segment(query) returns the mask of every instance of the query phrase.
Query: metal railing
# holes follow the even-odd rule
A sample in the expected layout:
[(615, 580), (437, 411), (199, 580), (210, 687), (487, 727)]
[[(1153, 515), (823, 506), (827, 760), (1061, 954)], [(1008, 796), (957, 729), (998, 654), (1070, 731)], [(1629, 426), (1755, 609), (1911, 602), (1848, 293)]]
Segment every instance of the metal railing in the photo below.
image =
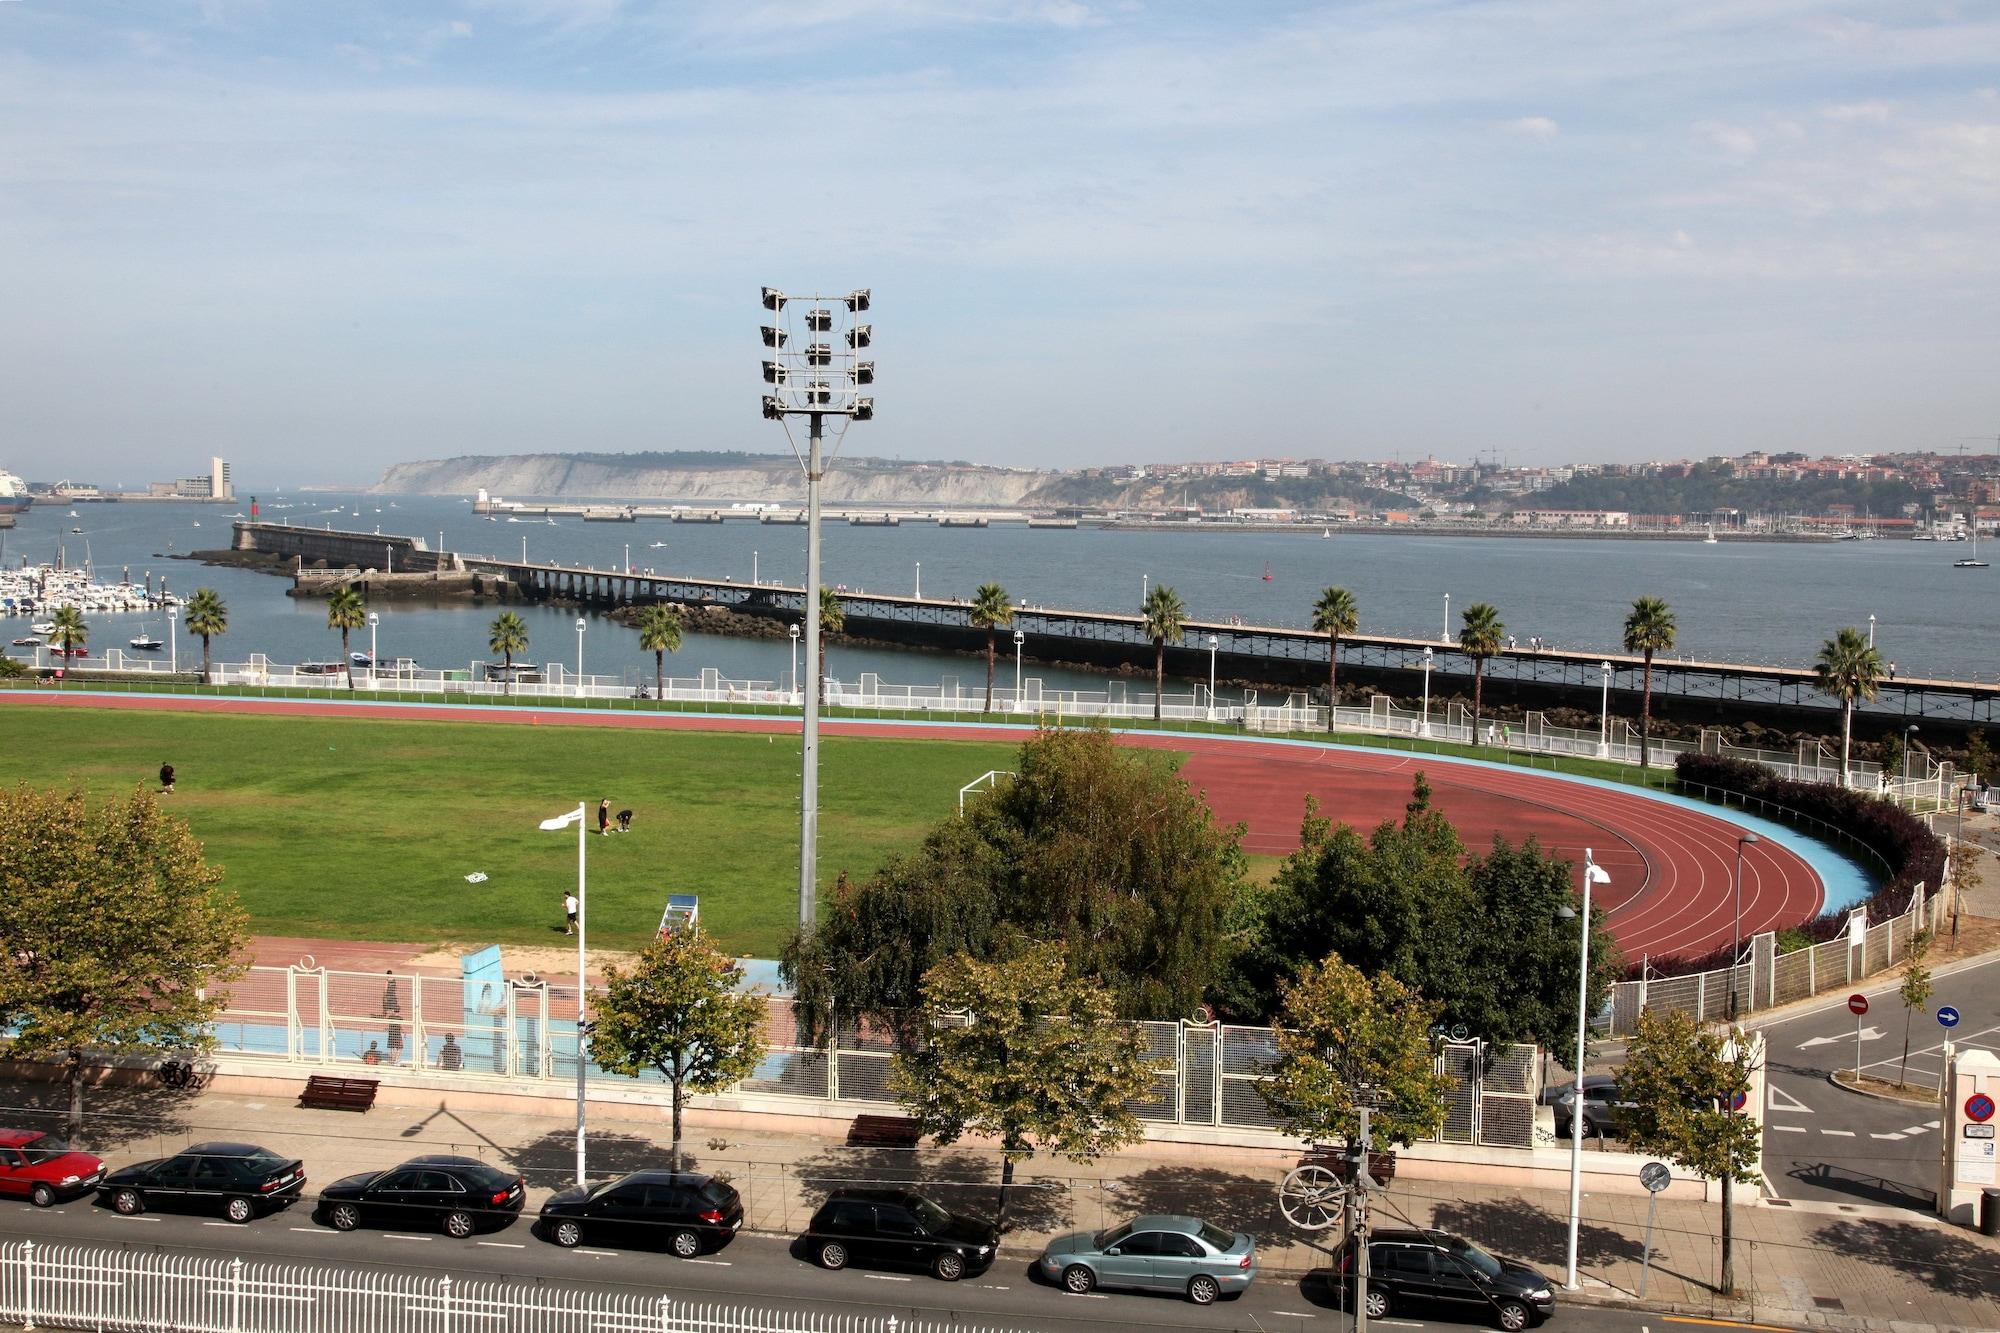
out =
[(27, 1242), (0, 1244), (0, 1320), (19, 1320), (24, 1326), (113, 1330), (213, 1330), (219, 1333), (573, 1333), (584, 1328), (594, 1333), (998, 1333), (1002, 1326), (971, 1325), (953, 1316), (941, 1321), (901, 1320), (896, 1316), (780, 1309), (688, 1300), (647, 1291), (570, 1288), (524, 1279), (472, 1278), (197, 1256), (160, 1250)]

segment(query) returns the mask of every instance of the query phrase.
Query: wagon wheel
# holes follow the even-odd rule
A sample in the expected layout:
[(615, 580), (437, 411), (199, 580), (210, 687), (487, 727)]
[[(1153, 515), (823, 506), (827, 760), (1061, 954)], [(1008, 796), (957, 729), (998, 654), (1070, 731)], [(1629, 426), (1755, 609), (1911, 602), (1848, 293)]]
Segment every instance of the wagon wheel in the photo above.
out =
[(1279, 1208), (1289, 1222), (1301, 1230), (1315, 1232), (1331, 1228), (1343, 1218), (1348, 1185), (1326, 1166), (1308, 1164), (1295, 1168), (1285, 1176), (1279, 1187)]

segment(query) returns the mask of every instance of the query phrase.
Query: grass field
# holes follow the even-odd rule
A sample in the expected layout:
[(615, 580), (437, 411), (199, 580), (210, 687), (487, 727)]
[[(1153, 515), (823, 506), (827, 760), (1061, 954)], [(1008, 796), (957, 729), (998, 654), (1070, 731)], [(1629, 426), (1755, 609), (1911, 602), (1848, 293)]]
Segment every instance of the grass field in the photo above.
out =
[[(771, 957), (796, 920), (798, 767), (797, 737), (613, 729), (202, 715), (21, 706), (6, 708), (0, 782), (84, 786), (100, 796), (156, 784), (162, 761), (176, 765), (179, 791), (164, 801), (189, 824), (248, 909), (254, 932), (386, 941), (536, 944), (560, 942), (562, 894), (576, 882), (574, 833), (541, 833), (536, 823), (587, 800), (593, 809), (588, 846), (592, 945), (637, 948), (651, 935), (668, 892), (698, 892), (705, 923), (729, 951)], [(829, 886), (841, 869), (864, 875), (955, 808), (957, 788), (988, 770), (1013, 767), (1014, 746), (989, 743), (828, 738), (822, 745), (820, 881)], [(602, 796), (637, 813), (630, 836), (596, 837), (594, 807)]]

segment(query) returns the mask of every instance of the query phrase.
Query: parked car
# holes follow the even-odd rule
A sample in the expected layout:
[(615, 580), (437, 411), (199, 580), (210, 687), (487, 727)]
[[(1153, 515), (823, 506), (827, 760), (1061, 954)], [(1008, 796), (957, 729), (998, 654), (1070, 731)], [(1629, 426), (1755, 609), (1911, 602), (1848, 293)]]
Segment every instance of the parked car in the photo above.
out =
[[(1584, 1101), (1581, 1121), (1584, 1137), (1605, 1134), (1616, 1136), (1620, 1131), (1623, 1115), (1633, 1104), (1618, 1099), (1615, 1075), (1585, 1075), (1583, 1082)], [(1555, 1131), (1559, 1137), (1567, 1137), (1575, 1114), (1575, 1087), (1572, 1081), (1546, 1087), (1540, 1095), (1540, 1102), (1554, 1109)]]
[(886, 1189), (836, 1190), (814, 1216), (801, 1240), (813, 1257), (825, 1268), (838, 1270), (850, 1263), (926, 1269), (945, 1282), (977, 1275), (991, 1266), (997, 1251), (998, 1229), (982, 1220), (950, 1212), (924, 1196), (909, 1191)]
[[(1548, 1318), (1555, 1310), (1552, 1282), (1534, 1269), (1495, 1258), (1467, 1240), (1439, 1231), (1382, 1229), (1370, 1233), (1366, 1308), (1370, 1319), (1386, 1318), (1392, 1311), (1423, 1307), (1444, 1311), (1483, 1314), (1509, 1333), (1515, 1333)], [(1342, 1252), (1341, 1275), (1351, 1275), (1355, 1249), (1350, 1243)]]
[(42, 1132), (0, 1129), (0, 1197), (27, 1197), (36, 1207), (49, 1207), (61, 1201), (93, 1192), (104, 1172), (100, 1158), (70, 1148), (64, 1141)]
[(478, 1230), (505, 1227), (523, 1210), (526, 1184), (519, 1176), (471, 1158), (449, 1155), (424, 1155), (385, 1171), (363, 1173), (339, 1179), (321, 1191), (316, 1217), (338, 1231), (352, 1231), (366, 1220), (404, 1227), (427, 1225), (439, 1227), (449, 1235), (460, 1239)]
[(1224, 1295), (1236, 1296), (1247, 1290), (1257, 1273), (1255, 1238), (1250, 1233), (1231, 1232), (1187, 1215), (1148, 1215), (1097, 1233), (1077, 1233), (1056, 1238), (1047, 1245), (1038, 1263), (1037, 1272), (1073, 1293), (1084, 1294), (1097, 1287), (1173, 1292), (1203, 1306)]
[(737, 1189), (705, 1174), (645, 1170), (585, 1190), (571, 1189), (554, 1195), (542, 1206), (537, 1226), (543, 1236), (561, 1246), (572, 1247), (584, 1241), (611, 1245), (662, 1246), (683, 1259), (727, 1243), (741, 1226), (745, 1212)]
[(237, 1142), (215, 1142), (194, 1145), (171, 1157), (144, 1161), (106, 1174), (95, 1188), (119, 1214), (133, 1215), (160, 1203), (203, 1210), (216, 1209), (231, 1222), (246, 1223), (255, 1217), (290, 1203), (301, 1194), (307, 1179), (302, 1160), (287, 1158), (259, 1145)]

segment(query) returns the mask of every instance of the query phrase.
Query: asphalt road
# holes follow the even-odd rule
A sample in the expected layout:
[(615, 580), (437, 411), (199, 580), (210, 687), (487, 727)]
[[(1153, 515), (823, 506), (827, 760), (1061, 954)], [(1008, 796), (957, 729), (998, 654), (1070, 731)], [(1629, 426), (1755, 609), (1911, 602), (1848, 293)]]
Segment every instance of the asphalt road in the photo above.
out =
[[(1204, 1308), (1170, 1297), (1121, 1293), (1068, 1294), (1032, 1280), (1026, 1260), (1005, 1258), (981, 1278), (946, 1285), (926, 1276), (855, 1269), (831, 1273), (792, 1255), (786, 1239), (744, 1234), (720, 1252), (686, 1261), (655, 1252), (582, 1247), (567, 1251), (538, 1239), (526, 1218), (501, 1231), (458, 1241), (428, 1230), (336, 1232), (313, 1222), (308, 1202), (241, 1227), (208, 1217), (159, 1211), (126, 1218), (84, 1199), (47, 1210), (0, 1203), (0, 1240), (115, 1244), (194, 1254), (364, 1269), (411, 1271), (645, 1292), (779, 1310), (958, 1321), (1042, 1333), (1102, 1333), (1106, 1330), (1339, 1330), (1351, 1321), (1315, 1280), (1261, 1278), (1244, 1297)], [(1613, 1333), (1647, 1333), (1678, 1321), (1654, 1314), (1573, 1305), (1559, 1308), (1555, 1326)], [(1456, 1330), (1488, 1326), (1477, 1321), (1398, 1314), (1376, 1323), (1386, 1328)]]
[[(1939, 1113), (1935, 1104), (1906, 1106), (1857, 1094), (1830, 1083), (1832, 1071), (1854, 1069), (1857, 1060), (1856, 1019), (1848, 1010), (1846, 992), (1813, 1009), (1759, 1025), (1767, 1038), (1769, 1101), (1765, 1155), (1766, 1191), (1785, 1199), (1909, 1207), (1925, 1211), (1933, 1209), (1938, 1175)], [(2000, 960), (1972, 965), (1936, 978), (1929, 1013), (1909, 1015), (1909, 1083), (1935, 1089), (1941, 1072), (1944, 1031), (1932, 1016), (1940, 1005), (1954, 1006), (1963, 1018), (1953, 1035), (1958, 1047), (2000, 1048)], [(1900, 975), (1860, 988), (1871, 1004), (1860, 1024), (1859, 1062), (1864, 1075), (1896, 1080), (1902, 1063), (1906, 1012), (1900, 998)]]

